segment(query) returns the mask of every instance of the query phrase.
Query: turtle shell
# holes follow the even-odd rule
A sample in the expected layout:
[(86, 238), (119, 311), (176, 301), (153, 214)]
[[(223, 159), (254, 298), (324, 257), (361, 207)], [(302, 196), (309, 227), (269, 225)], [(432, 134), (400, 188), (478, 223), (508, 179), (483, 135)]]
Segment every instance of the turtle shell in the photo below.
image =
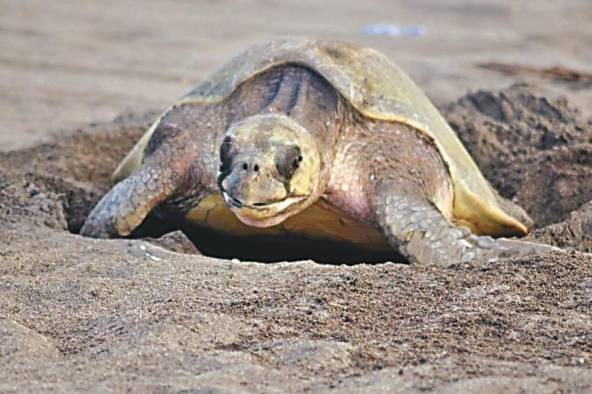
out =
[[(243, 82), (270, 68), (284, 64), (299, 64), (314, 70), (331, 83), (352, 106), (365, 116), (372, 119), (404, 123), (419, 130), (432, 138), (449, 169), (454, 189), (454, 200), (453, 213), (455, 222), (468, 226), (477, 233), (499, 236), (522, 235), (528, 232), (527, 227), (501, 207), (495, 194), (473, 160), (449, 125), (427, 97), (407, 75), (384, 55), (372, 49), (334, 41), (324, 41), (308, 38), (280, 38), (248, 49), (225, 64), (181, 99), (180, 103), (215, 103), (224, 100)], [(145, 136), (146, 142), (150, 136)]]

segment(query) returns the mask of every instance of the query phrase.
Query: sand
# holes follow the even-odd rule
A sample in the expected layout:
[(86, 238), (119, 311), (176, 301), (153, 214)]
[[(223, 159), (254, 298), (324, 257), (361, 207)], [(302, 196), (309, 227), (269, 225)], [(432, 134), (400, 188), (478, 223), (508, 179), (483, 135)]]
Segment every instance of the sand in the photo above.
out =
[[(117, 115), (163, 109), (222, 63), (248, 46), (278, 35), (310, 35), (321, 38), (347, 40), (374, 47), (398, 62), (439, 105), (458, 99), (470, 89), (503, 88), (520, 79), (546, 85), (553, 92), (566, 94), (574, 104), (591, 114), (592, 94), (586, 82), (557, 81), (527, 73), (512, 75), (477, 67), (481, 63), (496, 62), (541, 67), (563, 66), (576, 71), (591, 72), (592, 48), (592, 8), (588, 0), (542, 1), (482, 0), (478, 2), (462, 0), (406, 1), (301, 0), (296, 2), (253, 0), (216, 1), (136, 0), (66, 0), (49, 2), (41, 0), (0, 0), (0, 150), (29, 146), (54, 134), (93, 122), (110, 121)], [(423, 26), (428, 34), (418, 37), (371, 37), (363, 33), (364, 25), (386, 22), (404, 26)]]
[[(0, 391), (40, 390), (71, 391), (181, 391), (199, 389), (208, 392), (343, 392), (444, 391), (523, 392), (586, 391), (592, 389), (592, 256), (580, 252), (591, 251), (592, 210), (588, 204), (570, 213), (562, 202), (565, 194), (536, 193), (550, 176), (562, 176), (563, 187), (581, 201), (592, 192), (589, 164), (592, 129), (565, 101), (549, 101), (521, 85), (501, 92), (477, 92), (449, 105), (446, 112), (451, 123), (464, 122), (459, 133), (495, 185), (507, 183), (507, 190), (520, 189), (513, 197), (536, 213), (536, 237), (566, 248), (566, 252), (486, 263), (479, 262), (441, 267), (391, 263), (368, 264), (362, 256), (354, 265), (344, 265), (336, 252), (330, 265), (310, 261), (266, 263), (247, 262), (237, 251), (234, 260), (202, 256), (179, 231), (162, 239), (94, 240), (75, 235), (87, 213), (108, 187), (109, 173), (139, 135), (152, 115), (123, 117), (114, 122), (85, 129), (48, 144), (0, 154), (0, 175), (0, 316)], [(528, 151), (540, 131), (529, 127), (525, 119), (554, 128), (561, 123), (564, 127), (559, 143), (539, 146), (528, 154), (529, 161), (517, 155), (500, 169), (493, 164), (508, 147), (494, 143), (511, 129), (522, 136), (510, 148)], [(502, 120), (494, 110), (508, 100), (513, 103)], [(528, 167), (539, 160), (545, 163), (533, 177)], [(228, 243), (222, 248), (209, 248), (207, 252), (227, 256)], [(300, 260), (310, 256), (317, 246), (301, 249)], [(566, 150), (576, 163), (563, 160)], [(477, 104), (483, 96), (490, 97), (486, 104)], [(147, 226), (143, 235), (156, 237)], [(505, 171), (517, 175), (508, 181)], [(570, 177), (561, 175), (567, 165)], [(550, 217), (558, 223), (545, 226)]]
[[(592, 126), (589, 109), (592, 98), (585, 79), (555, 79), (544, 73), (501, 73), (476, 66), (479, 62), (498, 61), (544, 67), (557, 64), (585, 71), (589, 63), (592, 32), (586, 23), (592, 14), (585, 1), (562, 3), (481, 2), (478, 6), (461, 2), (378, 2), (371, 6), (356, 2), (303, 2), (289, 7), (276, 2), (141, 2), (128, 2), (74, 2), (0, 1), (0, 114), (0, 299), (0, 392), (336, 392), (540, 393), (592, 391), (592, 256), (592, 218)], [(148, 222), (135, 238), (105, 241), (83, 238), (76, 234), (89, 211), (108, 188), (110, 173), (158, 111), (216, 65), (250, 43), (282, 32), (355, 40), (383, 50), (410, 72), (434, 99), (494, 186), (530, 211), (537, 226), (530, 237), (565, 248), (567, 252), (449, 266), (409, 265), (393, 259), (371, 264), (369, 256), (357, 255), (351, 262), (328, 247), (321, 257), (310, 244), (287, 262), (279, 255), (266, 264), (258, 251), (240, 250), (233, 256), (205, 238), (195, 246), (179, 231), (163, 236)], [(361, 26), (384, 19), (398, 23), (427, 25), (429, 35), (415, 38), (364, 37)], [(531, 85), (506, 86), (515, 81), (528, 81)]]

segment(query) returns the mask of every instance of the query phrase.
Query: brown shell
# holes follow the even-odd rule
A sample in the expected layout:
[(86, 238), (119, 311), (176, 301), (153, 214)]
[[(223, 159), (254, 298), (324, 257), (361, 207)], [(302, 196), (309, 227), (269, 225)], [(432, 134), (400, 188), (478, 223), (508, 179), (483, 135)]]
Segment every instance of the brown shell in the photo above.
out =
[[(454, 218), (458, 223), (467, 225), (477, 232), (496, 236), (525, 234), (528, 230), (525, 226), (502, 209), (494, 193), (469, 154), (443, 117), (424, 94), (404, 72), (384, 55), (372, 49), (359, 47), (348, 43), (323, 41), (309, 38), (280, 38), (251, 48), (229, 61), (180, 100), (180, 102), (215, 103), (224, 100), (243, 82), (272, 67), (284, 64), (301, 64), (317, 72), (330, 82), (359, 112), (369, 118), (403, 123), (419, 129), (433, 139), (449, 168), (455, 193), (453, 210)], [(125, 169), (139, 164), (138, 154), (149, 139), (154, 127), (152, 127), (122, 163), (115, 176), (123, 174)]]
[(330, 82), (356, 109), (369, 118), (405, 123), (422, 131), (433, 138), (449, 168), (455, 191), (454, 214), (457, 221), (472, 224), (479, 232), (494, 235), (526, 234), (527, 227), (505, 212), (500, 206), (494, 193), (469, 154), (442, 116), (425, 95), (407, 75), (384, 55), (372, 49), (358, 47), (348, 43), (323, 41), (307, 38), (281, 38), (249, 49), (228, 62), (184, 97), (181, 101), (210, 103), (222, 101), (241, 83), (273, 66), (289, 63), (302, 64), (316, 71)]

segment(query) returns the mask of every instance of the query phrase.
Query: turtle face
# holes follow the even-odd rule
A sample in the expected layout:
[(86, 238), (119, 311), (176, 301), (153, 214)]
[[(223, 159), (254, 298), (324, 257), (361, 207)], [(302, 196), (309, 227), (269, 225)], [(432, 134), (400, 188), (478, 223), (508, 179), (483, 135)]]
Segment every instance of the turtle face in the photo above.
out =
[(316, 143), (308, 131), (291, 119), (282, 115), (272, 114), (254, 116), (232, 126), (227, 132), (220, 147), (220, 154), (218, 178), (218, 185), (226, 203), (243, 223), (257, 227), (269, 227), (280, 223), (287, 218), (303, 210), (315, 201), (319, 193), (321, 161)]

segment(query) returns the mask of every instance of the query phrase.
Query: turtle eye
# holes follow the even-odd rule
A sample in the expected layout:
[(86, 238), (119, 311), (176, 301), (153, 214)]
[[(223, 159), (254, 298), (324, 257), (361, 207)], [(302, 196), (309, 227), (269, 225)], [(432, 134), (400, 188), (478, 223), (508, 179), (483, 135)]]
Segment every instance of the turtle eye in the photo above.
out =
[(220, 172), (224, 172), (228, 171), (231, 167), (232, 162), (232, 158), (234, 154), (234, 151), (231, 136), (226, 136), (223, 141), (220, 148)]
[(294, 174), (299, 167), (302, 160), (300, 149), (298, 146), (291, 146), (287, 148), (282, 150), (278, 154), (276, 158), (276, 167), (279, 174), (286, 179), (290, 179)]

